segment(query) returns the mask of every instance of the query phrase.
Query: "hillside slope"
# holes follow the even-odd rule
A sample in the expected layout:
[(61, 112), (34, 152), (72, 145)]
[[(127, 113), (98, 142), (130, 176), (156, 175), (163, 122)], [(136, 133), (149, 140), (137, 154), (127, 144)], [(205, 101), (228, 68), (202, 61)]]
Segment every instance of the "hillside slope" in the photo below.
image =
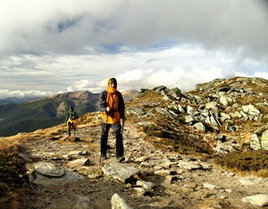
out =
[(67, 112), (69, 110), (69, 106), (73, 105), (80, 116), (88, 112), (92, 112), (96, 111), (97, 107), (98, 98), (98, 94), (94, 94), (87, 91), (81, 91), (79, 92), (72, 92), (54, 95), (49, 97), (35, 100), (22, 104), (8, 103), (10, 104), (0, 105), (0, 136), (9, 136), (14, 135), (20, 132), (31, 132), (36, 130), (53, 126), (63, 123)]

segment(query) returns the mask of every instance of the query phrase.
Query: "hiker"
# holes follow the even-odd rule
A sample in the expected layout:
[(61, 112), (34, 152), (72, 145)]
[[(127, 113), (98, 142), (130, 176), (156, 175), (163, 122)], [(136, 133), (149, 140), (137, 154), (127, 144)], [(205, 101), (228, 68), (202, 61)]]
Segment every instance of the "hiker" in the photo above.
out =
[(74, 131), (75, 131), (77, 127), (76, 122), (77, 117), (78, 119), (78, 115), (76, 111), (75, 112), (73, 106), (70, 106), (69, 110), (66, 117), (65, 122), (67, 123), (69, 136), (71, 135), (71, 131), (70, 126), (73, 125), (73, 127)]
[(124, 155), (124, 150), (123, 139), (121, 131), (121, 125), (120, 120), (122, 119), (123, 123), (126, 120), (124, 110), (125, 112), (125, 106), (122, 94), (117, 90), (117, 80), (114, 78), (109, 78), (107, 81), (107, 85), (106, 89), (100, 95), (99, 101), (101, 116), (101, 141), (100, 145), (101, 157), (102, 160), (107, 159), (106, 153), (107, 151), (108, 134), (111, 127), (115, 135), (116, 141), (116, 157), (118, 162), (121, 162), (125, 160)]

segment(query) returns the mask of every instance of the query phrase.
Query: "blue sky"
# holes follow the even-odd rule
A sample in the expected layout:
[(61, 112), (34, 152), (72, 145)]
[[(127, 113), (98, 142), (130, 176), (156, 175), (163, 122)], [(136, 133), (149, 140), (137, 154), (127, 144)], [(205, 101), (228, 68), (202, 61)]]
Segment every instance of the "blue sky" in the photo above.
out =
[(97, 93), (104, 89), (108, 77), (116, 77), (118, 81), (118, 90), (149, 88), (164, 85), (170, 88), (178, 87), (183, 91), (193, 90), (196, 84), (210, 81), (216, 78), (229, 78), (235, 76), (258, 77), (268, 79), (268, 11), (268, 5), (265, 0), (205, 0), (201, 1), (191, 0), (97, 0), (10, 0), (0, 2), (0, 68), (1, 72), (0, 81), (0, 98), (12, 96), (45, 96), (70, 91), (86, 90)]

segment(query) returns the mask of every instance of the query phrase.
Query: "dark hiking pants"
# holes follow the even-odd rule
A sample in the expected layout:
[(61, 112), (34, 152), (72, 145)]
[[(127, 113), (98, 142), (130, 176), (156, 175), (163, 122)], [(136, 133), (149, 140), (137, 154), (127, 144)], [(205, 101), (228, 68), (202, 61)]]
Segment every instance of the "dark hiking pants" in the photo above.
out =
[(106, 156), (108, 139), (108, 136), (110, 128), (112, 128), (115, 135), (116, 141), (116, 158), (119, 158), (123, 156), (124, 155), (124, 151), (123, 140), (121, 132), (121, 126), (120, 122), (119, 122), (115, 124), (107, 124), (103, 122), (101, 124), (101, 147), (100, 145), (101, 150), (101, 154), (102, 156)]

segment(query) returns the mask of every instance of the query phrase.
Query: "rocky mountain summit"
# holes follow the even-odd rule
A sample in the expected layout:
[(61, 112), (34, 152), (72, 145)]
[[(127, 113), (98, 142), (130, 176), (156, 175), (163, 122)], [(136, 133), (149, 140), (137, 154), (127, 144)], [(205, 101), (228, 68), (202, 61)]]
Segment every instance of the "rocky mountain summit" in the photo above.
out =
[[(229, 79), (219, 79), (203, 84), (198, 84), (195, 90), (188, 92), (181, 92), (179, 88), (170, 89), (164, 86), (160, 86), (153, 89), (142, 89), (139, 94), (126, 102), (126, 114), (128, 119), (123, 129), (125, 152), (125, 161), (121, 163), (116, 163), (115, 152), (115, 141), (112, 131), (109, 137), (109, 143), (110, 147), (107, 160), (100, 161), (99, 145), (100, 141), (100, 121), (98, 112), (88, 113), (79, 118), (76, 136), (67, 137), (65, 124), (60, 125), (46, 129), (41, 129), (31, 133), (21, 133), (11, 137), (0, 138), (0, 142), (3, 151), (14, 150), (18, 152), (20, 157), (25, 162), (29, 183), (24, 186), (24, 190), (6, 201), (1, 201), (1, 208), (92, 208), (96, 209), (105, 208), (135, 208), (139, 209), (160, 208), (178, 209), (182, 208), (223, 209), (231, 208), (246, 209), (268, 208), (267, 141), (267, 107), (268, 81), (264, 79), (236, 77)], [(263, 154), (259, 165), (254, 164), (254, 160), (258, 160), (259, 153)]]

